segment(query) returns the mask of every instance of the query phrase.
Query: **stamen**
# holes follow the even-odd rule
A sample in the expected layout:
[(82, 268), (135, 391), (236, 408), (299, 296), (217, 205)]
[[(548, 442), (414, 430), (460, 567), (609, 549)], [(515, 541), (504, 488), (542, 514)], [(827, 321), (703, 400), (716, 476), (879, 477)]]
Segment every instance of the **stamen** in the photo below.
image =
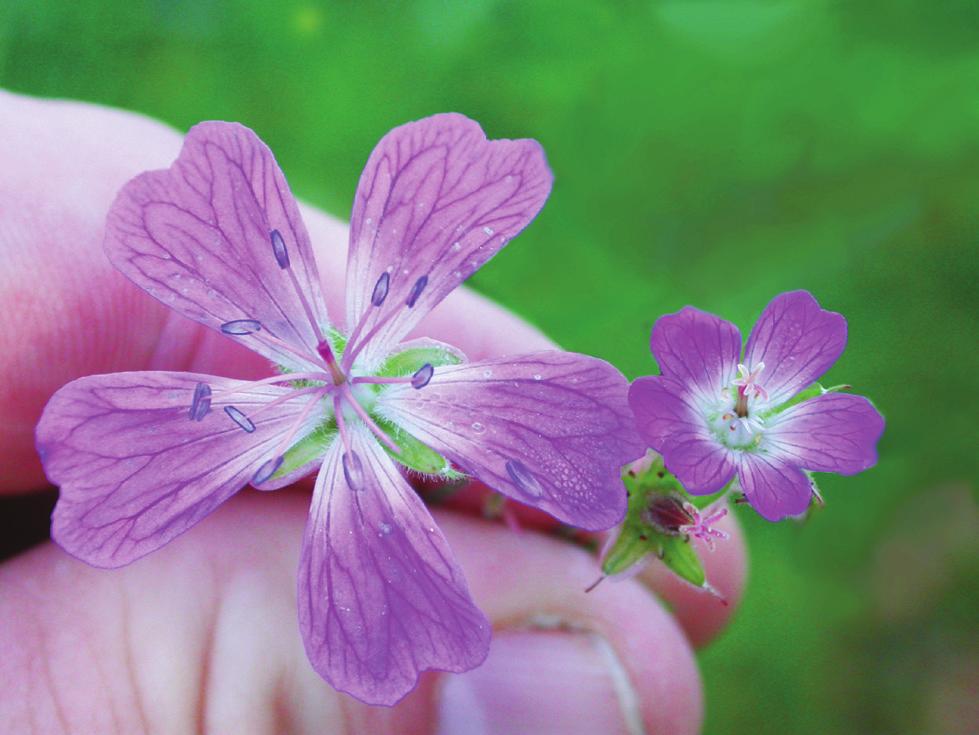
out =
[(410, 308), (414, 306), (421, 295), (428, 282), (428, 275), (424, 275), (419, 277), (413, 286), (406, 301), (406, 305)]
[(396, 454), (400, 454), (401, 449), (375, 422), (355, 398), (348, 384), (341, 389), (340, 397), (345, 398), (350, 404), (355, 413), (372, 432), (377, 438)]
[(406, 384), (412, 382), (413, 377), (394, 377), (372, 376), (355, 376), (349, 381), (354, 384)]
[(322, 397), (330, 392), (333, 387), (327, 387), (318, 390), (313, 400), (309, 401), (307, 404), (297, 416), (290, 428), (285, 435), (280, 441), (275, 451), (275, 455), (280, 456), (284, 455), (301, 427), (309, 416), (313, 409), (319, 402)]
[(233, 406), (226, 406), (224, 409), (225, 412), (241, 429), (247, 433), (251, 433), (255, 431), (255, 425), (247, 416), (238, 409)]
[(327, 383), (331, 381), (331, 376), (323, 372), (300, 372), (298, 373), (287, 373), (263, 379), (252, 381), (240, 387), (218, 392), (214, 394), (215, 398), (223, 398), (231, 395), (244, 394), (251, 392), (254, 389), (267, 385), (303, 380), (307, 380), (323, 382)]
[(207, 383), (199, 382), (195, 388), (189, 413), (189, 418), (193, 421), (201, 421), (210, 410), (212, 392), (210, 387)]
[(346, 377), (338, 365), (331, 346), (327, 340), (320, 340), (317, 346), (317, 352), (324, 360), (331, 373), (333, 384), (339, 385), (345, 382)]
[[(316, 356), (310, 352), (301, 350), (272, 335), (268, 330), (264, 330), (255, 338), (267, 346), (275, 348), (283, 352), (297, 357), (301, 362), (308, 363), (317, 364)], [(287, 272), (294, 275), (293, 271), (290, 267)]]
[(543, 496), (543, 489), (538, 481), (525, 465), (517, 459), (511, 459), (506, 462), (505, 467), (511, 479), (518, 488), (526, 494), (536, 498)]
[(411, 379), (411, 384), (413, 388), (418, 389), (424, 388), (432, 379), (434, 372), (433, 366), (429, 363), (424, 363), (414, 374)]
[(388, 295), (390, 280), (389, 272), (385, 271), (381, 275), (375, 285), (371, 298), (372, 305), (379, 308), (383, 303)]
[(272, 477), (282, 465), (284, 461), (284, 457), (279, 455), (263, 463), (255, 473), (250, 484), (257, 485), (262, 484)]
[(364, 478), (363, 465), (358, 455), (350, 449), (342, 454), (342, 462), (343, 472), (347, 483), (352, 490), (359, 491), (363, 489)]
[(316, 393), (324, 395), (329, 393), (333, 390), (333, 386), (315, 386), (300, 389), (296, 389), (273, 400), (260, 406), (252, 415), (256, 417), (287, 401), (306, 395)]
[[(349, 338), (342, 362), (342, 370), (348, 370), (356, 358), (364, 348), (380, 331), (394, 317), (398, 314), (398, 310), (390, 310), (378, 320), (365, 336), (361, 337), (362, 332), (372, 311), (366, 310), (351, 333)], [(412, 308), (417, 301), (428, 282), (428, 275), (423, 275), (417, 279), (406, 301), (407, 308)]]
[(285, 271), (289, 274), (290, 280), (303, 308), (305, 314), (314, 334), (318, 340), (322, 340), (324, 336), (318, 323), (313, 314), (311, 307), (302, 287), (300, 285), (296, 276), (294, 269), (289, 268)]
[(250, 319), (242, 319), (238, 320), (234, 320), (221, 324), (220, 328), (223, 333), (235, 336), (242, 336), (256, 333), (261, 330), (261, 326), (260, 322)]
[(281, 269), (286, 269), (290, 267), (290, 261), (286, 245), (280, 233), (277, 229), (273, 229), (270, 233), (270, 237), (274, 255), (278, 264)]

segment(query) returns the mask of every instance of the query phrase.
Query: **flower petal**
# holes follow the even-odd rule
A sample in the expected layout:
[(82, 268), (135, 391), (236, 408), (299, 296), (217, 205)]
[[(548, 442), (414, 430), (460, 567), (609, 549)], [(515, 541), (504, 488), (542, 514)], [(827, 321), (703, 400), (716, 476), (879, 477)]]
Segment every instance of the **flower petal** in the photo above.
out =
[(800, 468), (768, 454), (755, 452), (753, 453), (741, 453), (738, 473), (740, 483), (748, 501), (757, 512), (769, 521), (778, 521), (788, 516), (798, 515), (806, 511), (810, 503), (812, 495), (812, 488), (810, 480)]
[[(188, 317), (216, 329), (229, 322), (255, 320), (262, 326), (258, 332), (236, 335), (242, 343), (279, 364), (308, 368), (310, 363), (268, 337), (274, 337), (304, 354), (315, 355), (318, 339), (292, 282), (291, 271), (305, 295), (314, 319), (325, 329), (328, 320), (307, 231), (283, 174), (265, 144), (249, 129), (234, 123), (205, 122), (190, 129), (179, 156), (170, 169), (145, 173), (128, 182), (118, 195), (108, 215), (105, 248), (110, 259), (120, 271), (159, 300)], [(272, 238), (277, 230), (288, 255), (289, 269), (280, 268)]]
[(348, 484), (343, 467), (344, 446), (337, 441), (328, 453), (318, 477), (303, 545), (298, 582), (299, 620), (306, 651), (316, 670), (336, 688), (370, 704), (393, 705), (414, 687), (420, 672), (431, 669), (459, 672), (478, 666), (488, 653), (491, 625), (472, 601), (468, 587), (443, 535), (436, 527), (425, 506), (363, 426), (358, 424), (349, 431), (351, 447), (363, 467), (363, 483), (356, 491)]
[(827, 393), (802, 402), (773, 417), (765, 434), (765, 440), (773, 454), (778, 454), (811, 471), (828, 472), (851, 475), (873, 466), (877, 460), (876, 444), (884, 429), (884, 419), (869, 400), (861, 396), (838, 393)]
[[(62, 487), (53, 517), (52, 538), (70, 554), (99, 567), (119, 567), (161, 547), (202, 519), (250, 480), (290, 428), (303, 403), (289, 400), (259, 413), (261, 407), (289, 391), (265, 385), (232, 397), (225, 392), (247, 384), (222, 378), (187, 373), (139, 372), (83, 377), (64, 386), (48, 402), (37, 428), (37, 446), (50, 481)], [(188, 416), (198, 384), (207, 383), (212, 389), (210, 410), (197, 421)], [(236, 407), (254, 428), (248, 433), (221, 408), (230, 405)]]
[(530, 223), (542, 207), (551, 189), (552, 176), (538, 142), (531, 140), (487, 140), (478, 124), (459, 114), (440, 114), (396, 128), (383, 137), (372, 153), (361, 177), (352, 211), (347, 276), (347, 320), (355, 344), (351, 357), (367, 342), (361, 359), (370, 366), (391, 349), (422, 317)]
[(842, 314), (823, 310), (811, 294), (802, 290), (780, 294), (768, 304), (752, 330), (745, 349), (745, 362), (751, 370), (764, 361), (765, 367), (759, 381), (768, 393), (768, 403), (773, 406), (781, 404), (815, 381), (833, 365), (843, 351), (847, 338), (847, 324)]
[(623, 519), (627, 498), (620, 477), (621, 466), (642, 455), (644, 449), (634, 429), (634, 418), (626, 402), (626, 381), (616, 369), (604, 361), (572, 353), (550, 351), (531, 355), (437, 368), (429, 385), (419, 391), (407, 386), (395, 386), (380, 395), (377, 406), (380, 413), (494, 489), (578, 527), (591, 530), (606, 529)]
[(711, 494), (723, 488), (733, 477), (736, 467), (733, 453), (711, 435), (703, 419), (693, 404), (694, 399), (680, 382), (664, 376), (650, 376), (637, 379), (629, 389), (629, 402), (636, 416), (640, 433), (649, 446), (660, 453), (668, 470), (675, 475), (687, 491), (693, 494)]
[(650, 342), (652, 351), (661, 369), (663, 375), (679, 381), (708, 400), (717, 400), (723, 389), (731, 383), (735, 376), (742, 346), (740, 332), (735, 325), (712, 314), (688, 306), (675, 313), (660, 317), (654, 325)]

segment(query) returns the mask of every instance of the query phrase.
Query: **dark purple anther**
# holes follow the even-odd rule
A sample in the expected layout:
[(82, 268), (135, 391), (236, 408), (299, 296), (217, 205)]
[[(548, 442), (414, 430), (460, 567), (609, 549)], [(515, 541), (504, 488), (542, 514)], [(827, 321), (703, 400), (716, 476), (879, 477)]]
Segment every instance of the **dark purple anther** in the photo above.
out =
[(247, 433), (251, 433), (255, 431), (255, 426), (253, 422), (239, 410), (233, 406), (226, 406), (224, 409), (225, 412), (241, 429)]
[(363, 465), (358, 455), (352, 451), (348, 451), (343, 454), (342, 459), (343, 472), (348, 486), (353, 490), (357, 491), (362, 490), (364, 480)]
[(428, 275), (423, 275), (417, 279), (406, 301), (406, 305), (410, 308), (414, 306), (422, 293), (428, 282)]
[(507, 461), (505, 467), (510, 477), (516, 486), (523, 492), (528, 495), (536, 498), (543, 495), (543, 489), (538, 481), (523, 463), (518, 460), (512, 459)]
[(282, 465), (285, 459), (281, 456), (277, 456), (267, 461), (261, 465), (252, 478), (251, 484), (256, 485), (264, 483), (274, 475)]
[(207, 383), (199, 382), (195, 388), (189, 413), (189, 418), (193, 421), (201, 421), (210, 410), (212, 390)]
[(371, 301), (372, 305), (376, 307), (380, 307), (386, 299), (388, 293), (390, 280), (389, 273), (385, 270), (378, 279), (372, 292)]
[(244, 319), (226, 322), (219, 327), (223, 333), (236, 336), (242, 336), (252, 334), (257, 332), (261, 329), (261, 325), (258, 321), (249, 319)]
[(411, 385), (416, 389), (420, 389), (428, 385), (434, 374), (434, 368), (430, 363), (426, 363), (418, 369), (411, 378)]
[(680, 535), (680, 528), (690, 524), (695, 520), (684, 506), (682, 499), (670, 494), (657, 494), (652, 496), (648, 506), (641, 514), (643, 520), (660, 532), (672, 535)]
[(290, 265), (289, 257), (285, 242), (280, 233), (277, 229), (273, 229), (270, 233), (271, 242), (276, 261), (281, 269), (287, 269)]

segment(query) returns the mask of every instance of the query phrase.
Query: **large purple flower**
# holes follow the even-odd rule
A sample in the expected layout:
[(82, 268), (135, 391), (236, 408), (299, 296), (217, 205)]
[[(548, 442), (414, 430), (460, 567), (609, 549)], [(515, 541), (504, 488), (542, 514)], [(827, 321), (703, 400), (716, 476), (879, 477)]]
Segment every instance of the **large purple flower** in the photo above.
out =
[(611, 365), (593, 358), (559, 351), (467, 364), (455, 348), (428, 340), (401, 341), (422, 317), (533, 220), (549, 194), (552, 178), (539, 144), (529, 140), (487, 141), (476, 122), (448, 113), (399, 127), (384, 137), (371, 155), (358, 186), (350, 228), (345, 329), (330, 325), (307, 232), (289, 188), (269, 149), (248, 128), (214, 121), (193, 127), (171, 169), (144, 173), (124, 186), (107, 217), (106, 252), (116, 267), (157, 299), (271, 359), (281, 374), (254, 383), (190, 373), (142, 372), (84, 377), (65, 386), (49, 401), (37, 429), (37, 443), (48, 477), (62, 489), (53, 520), (53, 537), (67, 552), (99, 567), (119, 567), (157, 549), (195, 524), (248, 483), (269, 491), (319, 469), (302, 550), (298, 581), (299, 620), (306, 650), (316, 670), (337, 688), (370, 703), (393, 704), (411, 689), (423, 669), (462, 671), (480, 664), (488, 650), (490, 625), (472, 600), (459, 568), (425, 506), (403, 477), (397, 463), (432, 475), (450, 475), (461, 469), (499, 491), (585, 529), (605, 529), (622, 519), (626, 502), (619, 467), (643, 453), (626, 399), (626, 380)]
[(663, 455), (666, 466), (692, 494), (709, 494), (720, 490), (736, 476), (750, 504), (764, 517), (773, 521), (805, 511), (812, 497), (812, 484), (804, 470), (850, 475), (876, 464), (876, 444), (884, 429), (884, 419), (865, 397), (822, 390), (811, 385), (840, 357), (846, 342), (846, 321), (840, 314), (823, 310), (807, 291), (782, 293), (767, 306), (752, 331), (741, 360), (741, 337), (736, 325), (689, 306), (657, 320), (650, 345), (663, 374), (637, 379), (630, 388), (630, 403), (637, 416), (640, 432), (649, 445)]

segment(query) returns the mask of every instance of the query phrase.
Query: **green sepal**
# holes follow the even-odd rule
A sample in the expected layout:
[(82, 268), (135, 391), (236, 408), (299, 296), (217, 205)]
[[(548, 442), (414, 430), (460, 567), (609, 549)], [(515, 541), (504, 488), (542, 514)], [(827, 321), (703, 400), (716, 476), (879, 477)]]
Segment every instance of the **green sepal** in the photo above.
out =
[(386, 445), (382, 445), (389, 456), (402, 465), (417, 472), (427, 475), (450, 479), (457, 479), (462, 476), (453, 470), (449, 462), (440, 454), (433, 450), (400, 427), (384, 419), (375, 416), (374, 418), (379, 427), (399, 446), (400, 452), (395, 452)]
[[(685, 535), (665, 533), (643, 520), (644, 512), (656, 494), (677, 496), (688, 501), (698, 500), (685, 492), (677, 479), (665, 469), (662, 458), (658, 457), (642, 472), (627, 471), (622, 477), (629, 495), (627, 513), (616, 539), (603, 558), (602, 573), (612, 576), (624, 572), (651, 553), (655, 554), (676, 575), (698, 587), (706, 587), (706, 578), (702, 563)], [(707, 501), (715, 500), (722, 492), (714, 496), (708, 496)]]
[(338, 434), (335, 419), (332, 415), (330, 419), (291, 447), (284, 453), (282, 466), (271, 476), (270, 481), (279, 479), (287, 475), (319, 457), (323, 456)]
[(850, 385), (843, 384), (825, 388), (817, 382), (813, 384), (784, 403), (762, 414), (763, 419), (782, 413), (789, 408), (812, 398), (828, 393), (835, 392), (846, 391), (851, 389)]
[(460, 355), (446, 347), (431, 344), (431, 346), (411, 348), (389, 355), (375, 375), (386, 377), (398, 377), (412, 375), (425, 364), (430, 364), (434, 367), (459, 364), (463, 361)]

